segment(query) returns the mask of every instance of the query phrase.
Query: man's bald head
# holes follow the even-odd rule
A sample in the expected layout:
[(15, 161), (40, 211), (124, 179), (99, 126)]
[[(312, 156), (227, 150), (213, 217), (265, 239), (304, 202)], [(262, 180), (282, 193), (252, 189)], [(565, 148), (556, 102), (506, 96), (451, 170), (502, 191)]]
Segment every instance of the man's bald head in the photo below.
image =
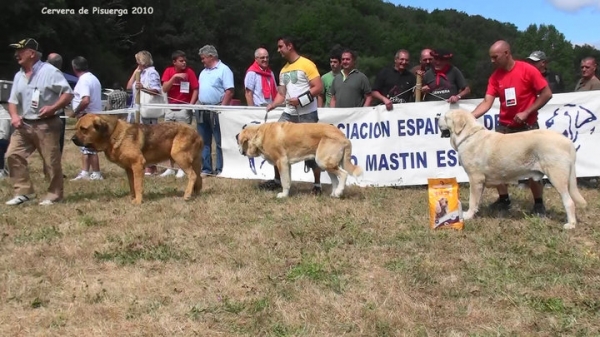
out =
[(498, 40), (492, 45), (490, 49), (490, 53), (494, 52), (495, 53), (501, 53), (508, 52), (510, 55), (510, 44), (507, 42), (503, 40)]
[(426, 58), (431, 58), (431, 53), (432, 49), (426, 48), (421, 51), (421, 60), (422, 60)]
[(268, 51), (264, 48), (261, 47), (261, 48), (256, 49), (254, 54), (255, 58), (257, 58), (263, 56), (267, 56), (269, 55)]
[(49, 55), (48, 53), (47, 59), (46, 61), (58, 69), (61, 69), (63, 60), (61, 55), (56, 53), (50, 53)]
[(496, 69), (500, 69), (509, 70), (513, 68), (514, 62), (511, 52), (509, 43), (503, 40), (499, 40), (494, 43), (490, 48), (489, 53), (491, 61), (493, 65)]

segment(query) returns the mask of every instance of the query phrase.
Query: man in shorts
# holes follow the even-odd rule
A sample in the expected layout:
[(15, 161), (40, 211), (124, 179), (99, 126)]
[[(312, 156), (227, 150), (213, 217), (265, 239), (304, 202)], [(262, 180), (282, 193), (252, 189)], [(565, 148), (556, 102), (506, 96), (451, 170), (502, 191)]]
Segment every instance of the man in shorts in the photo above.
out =
[[(537, 119), (539, 110), (552, 98), (552, 93), (546, 80), (537, 68), (526, 62), (514, 60), (511, 53), (510, 46), (506, 41), (500, 40), (492, 45), (489, 51), (490, 58), (495, 69), (489, 79), (485, 97), (472, 113), (477, 118), (482, 117), (492, 106), (496, 96), (500, 98), (499, 124), (496, 131), (502, 133), (510, 133), (521, 132), (539, 128)], [(529, 183), (534, 199), (534, 205), (532, 213), (539, 216), (545, 216), (546, 210), (543, 201), (543, 186), (541, 182), (530, 179)], [(509, 198), (507, 185), (498, 185), (497, 189), (499, 194), (498, 200), (489, 206), (494, 210), (505, 211), (509, 209), (511, 202)]]
[[(282, 37), (278, 39), (278, 51), (287, 62), (281, 70), (278, 90), (278, 94), (273, 102), (267, 105), (267, 112), (272, 110), (279, 105), (285, 102), (285, 106), (284, 111), (279, 120), (280, 122), (287, 121), (295, 123), (318, 123), (317, 98), (323, 89), (323, 84), (316, 65), (308, 59), (299, 55), (297, 50), (297, 46), (291, 38), (287, 37)], [(320, 195), (322, 192), (320, 181), (320, 175), (321, 171), (317, 164), (314, 160), (309, 160), (304, 163), (312, 169), (314, 177), (314, 185), (312, 191), (313, 195)], [(280, 176), (276, 166), (274, 179), (265, 182), (259, 185), (260, 189), (275, 190), (281, 188)]]
[[(88, 113), (96, 113), (102, 111), (101, 92), (101, 85), (97, 77), (89, 71), (88, 61), (84, 58), (79, 56), (72, 60), (72, 68), (75, 75), (79, 78), (74, 90), (74, 97), (72, 101), (72, 105), (74, 110), (74, 115), (79, 118)], [(99, 158), (97, 152), (93, 149), (81, 147), (82, 159), (82, 171), (71, 181), (82, 180), (102, 180), (103, 177), (100, 171)]]

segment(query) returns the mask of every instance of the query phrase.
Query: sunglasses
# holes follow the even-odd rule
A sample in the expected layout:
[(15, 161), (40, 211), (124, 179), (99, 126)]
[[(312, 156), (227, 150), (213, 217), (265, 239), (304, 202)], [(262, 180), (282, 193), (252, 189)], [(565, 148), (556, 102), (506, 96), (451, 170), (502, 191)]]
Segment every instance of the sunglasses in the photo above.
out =
[(589, 66), (581, 66), (581, 69), (588, 69), (592, 67)]

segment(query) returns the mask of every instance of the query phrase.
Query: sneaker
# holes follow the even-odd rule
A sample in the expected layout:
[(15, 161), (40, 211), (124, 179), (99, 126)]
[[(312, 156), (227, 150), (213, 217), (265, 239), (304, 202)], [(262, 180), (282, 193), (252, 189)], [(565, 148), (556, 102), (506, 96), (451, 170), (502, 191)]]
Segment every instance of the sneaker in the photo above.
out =
[(321, 195), (322, 193), (322, 188), (319, 186), (313, 186), (312, 191), (311, 189), (311, 194), (317, 196)]
[(32, 200), (32, 199), (36, 196), (32, 194), (30, 195), (19, 195), (10, 200), (5, 203), (7, 205), (11, 205), (11, 206), (15, 205), (19, 205), (27, 202)]
[(545, 204), (534, 204), (532, 211), (532, 215), (540, 217), (545, 217), (546, 215), (546, 209), (544, 205)]
[(51, 200), (49, 200), (47, 199), (42, 201), (38, 204), (44, 206), (52, 205), (55, 203)]
[(103, 180), (103, 177), (101, 173), (99, 172), (92, 172), (94, 173), (90, 174), (89, 179), (92, 180)]
[(181, 178), (185, 177), (186, 174), (185, 173), (182, 169), (180, 169), (177, 171), (176, 178)]
[(163, 172), (163, 173), (158, 176), (161, 177), (165, 177), (170, 176), (175, 174), (175, 170), (174, 170), (170, 168), (169, 168)]
[(501, 199), (499, 198), (493, 203), (488, 206), (489, 209), (495, 211), (507, 211), (510, 209), (510, 205), (511, 203), (510, 199)]
[(264, 190), (274, 191), (282, 188), (281, 183), (274, 180), (269, 180), (259, 184), (258, 187), (259, 189)]
[(84, 180), (89, 180), (90, 176), (88, 172), (80, 172), (75, 178), (71, 179), (71, 181)]

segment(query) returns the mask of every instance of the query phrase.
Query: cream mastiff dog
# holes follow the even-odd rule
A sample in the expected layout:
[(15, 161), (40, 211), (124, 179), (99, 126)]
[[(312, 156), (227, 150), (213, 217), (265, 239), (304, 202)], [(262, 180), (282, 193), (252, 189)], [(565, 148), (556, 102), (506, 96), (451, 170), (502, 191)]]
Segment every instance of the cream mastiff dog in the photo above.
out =
[(549, 130), (534, 130), (510, 134), (502, 134), (488, 130), (476, 122), (475, 118), (468, 112), (463, 110), (452, 110), (443, 116), (439, 116), (439, 128), (442, 132), (442, 137), (450, 137), (451, 146), (458, 152), (461, 163), (469, 178), (470, 187), (469, 208), (464, 216), (465, 220), (472, 218), (477, 213), (483, 191), (485, 186), (495, 186), (501, 184), (513, 183), (519, 180), (531, 178), (539, 181), (545, 174), (560, 194), (567, 214), (567, 222), (563, 227), (568, 230), (576, 227), (575, 205), (582, 208), (586, 206), (586, 202), (579, 192), (577, 187), (575, 166), (576, 158), (576, 151), (571, 141), (560, 133)]
[(236, 137), (241, 154), (250, 157), (256, 157), (261, 156), (271, 164), (277, 167), (280, 173), (282, 190), (276, 197), (281, 198), (288, 197), (291, 183), (291, 165), (302, 161), (314, 159), (320, 168), (327, 171), (331, 179), (332, 185), (331, 197), (341, 197), (349, 174), (356, 177), (362, 174), (362, 168), (351, 163), (350, 159), (352, 152), (352, 144), (339, 129), (332, 125), (321, 123), (304, 123), (274, 122), (257, 125), (251, 125), (244, 128)]

